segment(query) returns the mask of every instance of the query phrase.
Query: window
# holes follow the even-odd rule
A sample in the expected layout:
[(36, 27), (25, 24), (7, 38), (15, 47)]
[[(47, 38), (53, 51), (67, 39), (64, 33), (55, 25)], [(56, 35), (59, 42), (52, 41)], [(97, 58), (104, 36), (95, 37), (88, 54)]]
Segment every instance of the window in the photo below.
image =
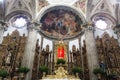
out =
[(100, 29), (104, 30), (107, 29), (107, 24), (104, 20), (100, 19), (96, 21), (95, 26)]
[(0, 2), (3, 2), (3, 0), (0, 0)]
[(22, 17), (16, 17), (14, 21), (13, 22), (13, 26), (19, 28), (24, 27), (27, 23), (26, 18), (25, 18), (21, 16)]

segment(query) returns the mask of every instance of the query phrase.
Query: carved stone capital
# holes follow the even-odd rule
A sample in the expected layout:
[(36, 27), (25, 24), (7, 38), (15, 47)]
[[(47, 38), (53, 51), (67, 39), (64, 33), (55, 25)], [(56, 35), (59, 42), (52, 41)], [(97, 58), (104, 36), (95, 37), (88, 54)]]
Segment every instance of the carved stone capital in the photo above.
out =
[(6, 30), (8, 26), (7, 23), (6, 23), (2, 21), (0, 21), (0, 30)]
[(41, 24), (39, 22), (35, 21), (30, 21), (32, 22), (28, 22), (28, 26), (27, 26), (29, 31), (32, 30), (38, 30), (36, 31), (40, 30)]
[(83, 27), (86, 29), (84, 30), (94, 30), (94, 24), (92, 22), (88, 22), (84, 24), (83, 23)]
[(0, 30), (3, 30), (4, 28), (4, 26), (0, 25)]
[(92, 22), (88, 22), (87, 24), (88, 26), (92, 26), (93, 28), (93, 23)]
[(116, 28), (115, 26), (114, 30), (116, 34), (120, 34), (120, 25), (116, 25)]

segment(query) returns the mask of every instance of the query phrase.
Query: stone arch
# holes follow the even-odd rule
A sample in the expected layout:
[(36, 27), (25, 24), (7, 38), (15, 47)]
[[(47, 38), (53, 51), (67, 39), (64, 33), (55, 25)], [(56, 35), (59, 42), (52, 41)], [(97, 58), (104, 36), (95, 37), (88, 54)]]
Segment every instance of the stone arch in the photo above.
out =
[(101, 17), (101, 16), (109, 20), (109, 22), (110, 20), (112, 24), (112, 28), (114, 28), (116, 24), (116, 19), (112, 16), (104, 12), (102, 12), (98, 13), (100, 12), (96, 13), (90, 17), (91, 21), (94, 22), (94, 21), (97, 17)]
[[(48, 12), (53, 11), (51, 10), (62, 9), (71, 11), (80, 17), (78, 18), (81, 18), (82, 24), (86, 24), (87, 23), (85, 17), (82, 12), (83, 11), (81, 11), (78, 9), (72, 6), (68, 5), (64, 4), (66, 5), (62, 4), (63, 5), (59, 4), (61, 5), (55, 4), (57, 5), (50, 5), (43, 8), (42, 9), (37, 16), (35, 20), (37, 20), (39, 23), (40, 21), (44, 15)], [(80, 30), (77, 34), (70, 36), (66, 36), (68, 37), (64, 38), (64, 40), (71, 39), (79, 36), (83, 34), (84, 33), (83, 29), (81, 32)], [(59, 40), (58, 39), (58, 38), (54, 36), (48, 35), (41, 30), (40, 31), (40, 32), (43, 36), (48, 37), (51, 39)]]
[(50, 5), (45, 7), (41, 9), (36, 17), (36, 20), (39, 21), (42, 17), (43, 15), (50, 11), (61, 7), (65, 7), (66, 9), (70, 9), (71, 11), (75, 11), (73, 12), (75, 13), (82, 19), (83, 23), (86, 23), (85, 16), (82, 11), (77, 9), (76, 7), (64, 4), (59, 4), (61, 5), (55, 4), (57, 5)]
[(21, 10), (17, 10), (15, 11), (14, 11), (9, 14), (5, 16), (5, 21), (8, 21), (13, 17), (17, 15), (24, 15), (28, 17), (28, 19), (32, 19), (32, 16), (29, 12)]

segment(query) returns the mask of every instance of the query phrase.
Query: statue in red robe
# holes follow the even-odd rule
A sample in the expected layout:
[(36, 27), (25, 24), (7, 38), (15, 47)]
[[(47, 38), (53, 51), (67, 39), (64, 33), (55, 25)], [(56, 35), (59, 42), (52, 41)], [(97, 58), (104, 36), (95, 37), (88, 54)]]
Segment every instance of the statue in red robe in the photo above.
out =
[(64, 47), (60, 46), (58, 49), (58, 59), (64, 59)]

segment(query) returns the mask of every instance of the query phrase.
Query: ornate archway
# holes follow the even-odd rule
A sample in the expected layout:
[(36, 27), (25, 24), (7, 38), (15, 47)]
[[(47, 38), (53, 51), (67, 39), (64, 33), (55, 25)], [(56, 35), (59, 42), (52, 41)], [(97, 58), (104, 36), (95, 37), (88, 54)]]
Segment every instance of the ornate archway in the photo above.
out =
[(40, 33), (46, 37), (50, 37), (48, 38), (53, 39), (59, 40), (61, 38), (65, 40), (70, 39), (77, 37), (83, 33), (84, 31), (83, 32), (83, 27), (82, 25), (86, 23), (85, 17), (84, 16), (80, 10), (77, 10), (77, 8), (71, 6), (65, 5), (51, 5), (53, 6), (48, 6), (44, 8), (43, 7), (39, 13), (38, 18), (37, 16), (37, 21), (41, 23), (42, 25), (40, 31)]

